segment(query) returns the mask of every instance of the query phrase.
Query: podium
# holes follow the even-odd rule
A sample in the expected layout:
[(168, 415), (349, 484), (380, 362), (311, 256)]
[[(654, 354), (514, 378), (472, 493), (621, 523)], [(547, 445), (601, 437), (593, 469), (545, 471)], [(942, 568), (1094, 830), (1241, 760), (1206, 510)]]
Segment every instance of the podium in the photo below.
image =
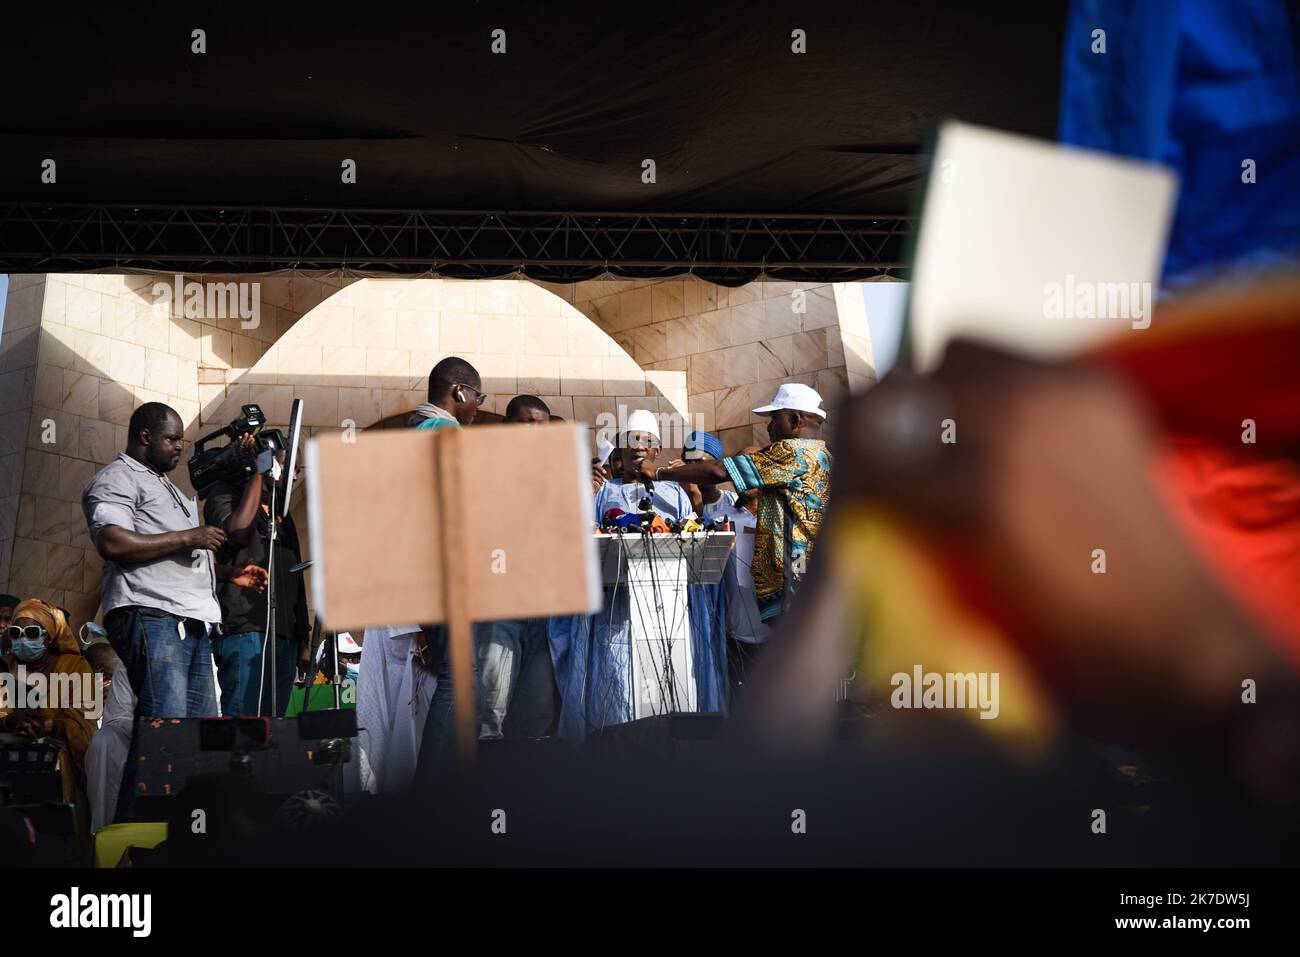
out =
[(636, 719), (673, 712), (698, 711), (698, 696), (694, 664), (694, 653), (688, 597), (688, 586), (718, 584), (735, 541), (735, 532), (648, 533), (635, 532), (601, 533), (595, 535), (603, 585), (628, 592), (630, 613), (629, 686), (632, 692), (632, 718)]

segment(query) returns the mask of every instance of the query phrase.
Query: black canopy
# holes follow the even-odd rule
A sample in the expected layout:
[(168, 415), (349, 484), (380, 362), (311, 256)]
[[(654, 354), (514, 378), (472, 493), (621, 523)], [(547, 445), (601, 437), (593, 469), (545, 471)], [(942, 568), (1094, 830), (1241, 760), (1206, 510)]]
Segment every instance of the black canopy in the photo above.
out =
[[(144, 15), (104, 6), (74, 13), (54, 6), (16, 15), (5, 26), (0, 76), (8, 96), (0, 127), (0, 268), (14, 271), (118, 265), (253, 270), (303, 263), (483, 276), (514, 270), (545, 278), (580, 278), (603, 271), (646, 276), (686, 269), (734, 282), (764, 267), (772, 275), (865, 274), (900, 262), (926, 132), (943, 115), (1050, 138), (1054, 133), (1064, 7), (1056, 2), (1007, 5), (860, 2), (759, 3), (604, 2), (600, 3), (438, 3), (402, 12), (373, 3), (344, 18), (327, 8), (172, 5)], [(204, 29), (207, 53), (192, 53), (192, 30)], [(356, 184), (342, 183), (342, 163), (356, 161)], [(45, 159), (55, 160), (56, 183), (41, 182)], [(795, 30), (804, 30), (807, 53), (792, 52)], [(504, 30), (505, 53), (493, 53), (493, 30)], [(646, 159), (655, 163), (655, 183), (642, 181)]]

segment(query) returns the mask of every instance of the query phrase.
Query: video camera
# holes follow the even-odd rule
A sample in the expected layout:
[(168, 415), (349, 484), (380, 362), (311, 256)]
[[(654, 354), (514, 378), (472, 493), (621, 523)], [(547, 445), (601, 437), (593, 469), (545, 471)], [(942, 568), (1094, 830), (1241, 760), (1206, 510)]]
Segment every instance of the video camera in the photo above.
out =
[[(266, 418), (259, 406), (253, 403), (241, 406), (242, 416), (228, 425), (196, 440), (188, 466), (191, 483), (200, 498), (205, 498), (212, 485), (221, 480), (237, 486), (256, 471), (256, 458), (265, 450), (284, 451), (286, 447), (284, 436), (278, 429), (265, 429)], [(239, 440), (245, 434), (252, 434), (255, 438), (253, 448), (245, 454), (240, 451)], [(213, 449), (205, 449), (205, 443), (223, 436), (230, 440), (226, 445)]]

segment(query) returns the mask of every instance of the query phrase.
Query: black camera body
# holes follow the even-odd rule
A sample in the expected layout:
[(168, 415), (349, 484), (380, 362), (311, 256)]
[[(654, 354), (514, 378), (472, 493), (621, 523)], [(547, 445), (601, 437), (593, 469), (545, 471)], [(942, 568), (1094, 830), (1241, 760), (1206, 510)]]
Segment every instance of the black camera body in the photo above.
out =
[[(286, 443), (283, 434), (277, 429), (265, 429), (266, 419), (259, 405), (249, 404), (241, 406), (242, 416), (224, 427), (196, 440), (188, 468), (191, 483), (200, 498), (204, 498), (213, 485), (221, 480), (237, 486), (255, 472), (257, 456), (267, 450), (284, 451)], [(252, 434), (255, 440), (252, 450), (246, 453), (239, 451), (239, 439), (246, 434)], [(205, 448), (206, 443), (221, 436), (229, 439), (228, 444), (212, 449)]]

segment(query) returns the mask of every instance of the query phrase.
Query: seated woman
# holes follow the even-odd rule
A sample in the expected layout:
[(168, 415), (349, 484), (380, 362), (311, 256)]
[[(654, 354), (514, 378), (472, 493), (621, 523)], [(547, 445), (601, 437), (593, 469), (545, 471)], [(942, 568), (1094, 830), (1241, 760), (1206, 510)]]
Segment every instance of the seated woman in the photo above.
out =
[[(0, 719), (0, 731), (57, 746), (61, 749), (64, 799), (85, 810), (84, 756), (96, 726), (86, 712), (95, 713), (103, 702), (93, 700), (96, 694), (91, 667), (82, 656), (65, 618), (58, 608), (39, 599), (27, 599), (17, 606), (7, 633), (8, 649), (4, 656), (4, 664), (17, 681), (26, 681), (29, 696), (38, 688), (44, 687), (43, 707), (14, 708)], [(53, 676), (74, 676), (54, 681)]]

